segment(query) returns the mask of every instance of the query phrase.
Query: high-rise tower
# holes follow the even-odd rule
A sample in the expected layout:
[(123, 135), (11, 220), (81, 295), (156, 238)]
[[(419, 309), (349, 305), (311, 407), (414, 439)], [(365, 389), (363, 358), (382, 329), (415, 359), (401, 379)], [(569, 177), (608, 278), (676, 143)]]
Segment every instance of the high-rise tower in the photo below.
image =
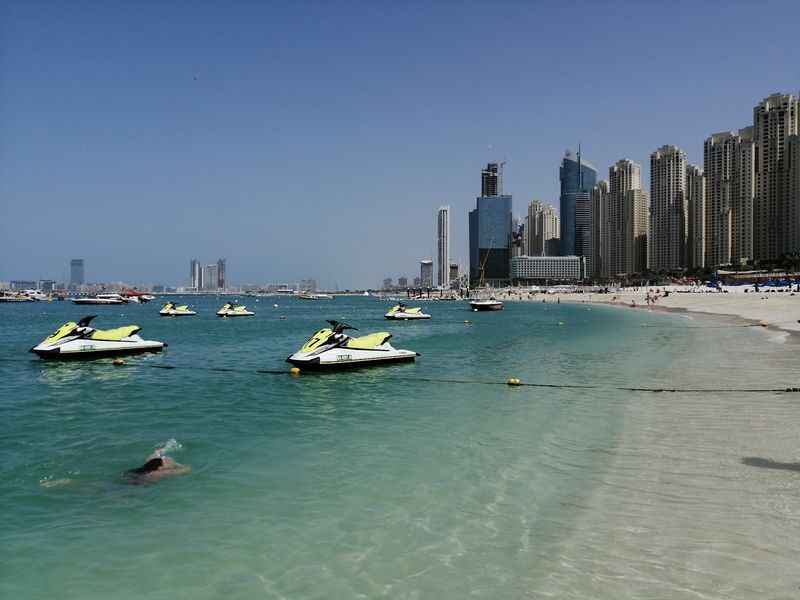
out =
[(450, 278), (450, 255), (449, 238), (450, 228), (449, 224), (450, 206), (443, 206), (438, 209), (437, 218), (437, 285), (445, 289), (449, 288)]
[(687, 156), (685, 152), (676, 146), (666, 145), (651, 154), (650, 234), (648, 241), (650, 269), (654, 271), (675, 271), (685, 269), (687, 265), (686, 258), (686, 248), (688, 232), (688, 207), (686, 189)]
[[(568, 150), (561, 162), (559, 173), (561, 190), (560, 199), (561, 255), (579, 255), (581, 250), (576, 242), (576, 227), (587, 228), (591, 233), (591, 223), (578, 224), (576, 220), (576, 213), (578, 194), (586, 194), (580, 198), (590, 200), (591, 191), (597, 180), (597, 170), (589, 163), (582, 160), (580, 148), (575, 156)], [(591, 215), (590, 209), (587, 214)], [(585, 239), (579, 241), (585, 242)]]

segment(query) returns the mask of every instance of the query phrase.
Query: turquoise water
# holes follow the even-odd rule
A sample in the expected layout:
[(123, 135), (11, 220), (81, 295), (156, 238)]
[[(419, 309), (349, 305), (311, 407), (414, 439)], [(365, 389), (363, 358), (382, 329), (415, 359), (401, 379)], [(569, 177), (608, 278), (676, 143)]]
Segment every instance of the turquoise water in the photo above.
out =
[[(218, 319), (219, 298), (184, 298), (200, 312), (198, 317), (159, 318), (157, 302), (119, 307), (77, 307), (67, 302), (0, 306), (0, 437), (3, 441), (0, 468), (0, 598), (361, 598), (673, 597), (780, 597), (794, 593), (800, 522), (800, 468), (760, 468), (741, 461), (754, 456), (788, 465), (796, 463), (797, 398), (789, 394), (662, 394), (614, 391), (615, 386), (753, 387), (798, 384), (795, 346), (772, 333), (715, 321), (585, 305), (509, 303), (502, 313), (470, 313), (462, 303), (427, 303), (431, 322), (392, 323), (381, 317), (390, 304), (366, 297), (313, 302), (284, 298), (246, 299), (254, 318)], [(395, 347), (415, 350), (422, 355), (415, 364), (331, 374), (290, 375), (255, 372), (288, 369), (284, 359), (329, 318), (345, 319), (363, 331), (391, 330)], [(164, 354), (130, 358), (119, 368), (104, 360), (88, 363), (43, 362), (26, 351), (61, 323), (94, 313), (96, 327), (141, 324), (143, 337), (170, 343)], [(141, 464), (154, 447), (175, 439), (174, 459), (193, 468), (190, 474), (143, 486), (126, 485), (120, 473)], [(600, 385), (601, 389), (511, 387), (446, 381), (504, 382), (510, 376), (545, 384)]]

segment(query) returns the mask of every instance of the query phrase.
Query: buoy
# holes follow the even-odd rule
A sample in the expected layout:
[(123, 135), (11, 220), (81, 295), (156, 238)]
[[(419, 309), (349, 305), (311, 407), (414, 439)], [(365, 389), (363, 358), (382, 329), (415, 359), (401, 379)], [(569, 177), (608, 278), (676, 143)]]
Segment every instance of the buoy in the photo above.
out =
[(277, 308), (280, 306), (277, 304), (273, 304), (273, 308)]
[(471, 324), (471, 321), (469, 320), (464, 320), (464, 324)]
[(769, 324), (765, 321), (760, 321), (759, 324), (762, 327), (767, 327), (768, 325)]
[(478, 312), (478, 309), (473, 309), (473, 312)]
[(509, 378), (507, 381), (507, 385), (512, 386), (517, 386), (521, 385), (521, 383), (520, 379), (516, 378)]
[(299, 376), (300, 374), (300, 369), (297, 367), (293, 367), (289, 369), (289, 373), (293, 376)]
[(281, 315), (280, 318), (280, 320), (285, 320), (288, 318), (284, 315)]
[(120, 366), (125, 364), (124, 360), (120, 358), (118, 358), (113, 360), (113, 364), (117, 366)]
[(562, 326), (566, 323), (559, 321), (558, 324), (560, 326)]

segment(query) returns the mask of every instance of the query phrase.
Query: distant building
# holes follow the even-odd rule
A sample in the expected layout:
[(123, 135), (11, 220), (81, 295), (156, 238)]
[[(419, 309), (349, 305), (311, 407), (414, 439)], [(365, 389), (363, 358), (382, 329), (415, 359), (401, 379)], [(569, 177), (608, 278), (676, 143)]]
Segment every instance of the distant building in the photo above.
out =
[(419, 277), (415, 277), (413, 280), (413, 286), (414, 288), (418, 288), (422, 287), (422, 279)]
[(511, 276), (514, 281), (524, 284), (536, 283), (577, 282), (586, 279), (586, 257), (582, 256), (522, 256), (511, 258)]
[(701, 269), (705, 267), (706, 226), (705, 189), (705, 180), (703, 169), (690, 163), (687, 167), (686, 179), (688, 224), (687, 231), (687, 267), (691, 269)]
[(388, 290), (392, 288), (393, 286), (393, 282), (392, 278), (384, 278), (382, 284), (382, 289), (384, 290)]
[(746, 127), (735, 132), (724, 132), (711, 135), (704, 143), (705, 213), (705, 249), (704, 266), (714, 267), (745, 262), (753, 258), (753, 206), (755, 190), (754, 168), (755, 160), (753, 127)]
[(582, 191), (574, 194), (575, 208), (575, 255), (586, 257), (585, 277), (590, 279), (594, 275), (592, 258), (594, 245), (593, 238), (593, 213), (592, 196), (591, 191)]
[(459, 267), (457, 263), (450, 263), (449, 268), (449, 279), (451, 283), (457, 281), (459, 277)]
[(199, 260), (193, 258), (190, 262), (190, 272), (191, 288), (194, 288), (195, 290), (199, 290), (203, 288), (203, 270)]
[(607, 241), (607, 216), (609, 196), (609, 182), (605, 180), (600, 180), (592, 189), (591, 195), (592, 209), (592, 261), (594, 277), (596, 278), (605, 274), (604, 260), (605, 256)]
[(437, 218), (437, 285), (442, 288), (449, 288), (449, 281), (450, 247), (449, 242), (450, 226), (449, 222), (450, 210), (450, 206), (443, 206), (438, 209)]
[(398, 288), (405, 289), (409, 288), (408, 287), (408, 278), (404, 276), (402, 276), (398, 278)]
[[(591, 236), (591, 227), (589, 224), (589, 231), (581, 240), (576, 239), (577, 231), (576, 212), (579, 193), (582, 201), (590, 198), (591, 192), (597, 181), (597, 171), (594, 166), (582, 159), (580, 148), (575, 156), (568, 150), (562, 160), (559, 171), (560, 181), (560, 255), (581, 255), (581, 244), (585, 245), (587, 239), (586, 235)], [(591, 218), (591, 210), (584, 217), (581, 227), (587, 227), (586, 220)]]
[(609, 168), (609, 181), (606, 205), (603, 211), (602, 240), (603, 253), (601, 259), (602, 270), (601, 275), (607, 279), (647, 271), (648, 194), (641, 189), (641, 166), (628, 158), (618, 161)]
[(217, 287), (224, 290), (227, 286), (226, 271), (226, 258), (220, 258), (217, 262)]
[(502, 195), (502, 169), (503, 163), (488, 163), (485, 169), (482, 170), (481, 175), (481, 196), (495, 196)]
[(70, 279), (69, 283), (70, 287), (76, 287), (84, 284), (85, 280), (84, 259), (72, 259), (70, 262)]
[(207, 290), (214, 290), (218, 289), (218, 264), (210, 264), (203, 267), (202, 280), (202, 289)]
[(299, 286), (299, 291), (313, 292), (317, 292), (317, 282), (314, 278), (305, 279), (300, 281)]
[(37, 287), (37, 289), (45, 293), (52, 293), (56, 287), (56, 282), (53, 280), (39, 280)]
[(800, 251), (800, 199), (792, 194), (792, 167), (789, 152), (794, 137), (800, 134), (800, 98), (796, 95), (773, 94), (754, 107), (754, 118), (755, 168), (754, 172), (755, 186), (753, 218), (754, 242), (753, 254), (756, 260), (774, 260), (785, 254)]
[(420, 261), (420, 278), (422, 287), (433, 287), (433, 259), (424, 259)]
[(10, 283), (10, 289), (14, 290), (18, 290), (37, 289), (37, 281), (19, 280), (11, 280)]
[(676, 146), (666, 145), (651, 154), (650, 235), (648, 239), (649, 259), (650, 270), (658, 272), (672, 272), (685, 269), (687, 265), (686, 252), (688, 233), (688, 207), (686, 185), (687, 158), (685, 152)]

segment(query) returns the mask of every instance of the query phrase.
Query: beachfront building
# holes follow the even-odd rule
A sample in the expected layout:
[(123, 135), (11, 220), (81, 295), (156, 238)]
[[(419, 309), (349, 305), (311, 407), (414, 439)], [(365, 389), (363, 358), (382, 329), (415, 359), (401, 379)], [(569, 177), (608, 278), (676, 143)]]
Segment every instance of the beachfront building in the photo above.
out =
[(450, 228), (449, 224), (450, 206), (442, 206), (438, 209), (437, 216), (437, 285), (441, 288), (447, 289), (449, 286), (449, 276), (450, 254), (449, 238)]
[(532, 256), (554, 256), (559, 254), (560, 230), (560, 219), (555, 209), (552, 205), (533, 200), (528, 207), (527, 225), (526, 232), (527, 242), (525, 255)]
[(222, 290), (226, 289), (227, 280), (226, 279), (226, 258), (220, 258), (217, 262), (217, 287)]
[(510, 277), (510, 265), (512, 242), (512, 196), (502, 194), (502, 164), (490, 163), (482, 172), (482, 193), (496, 193), (492, 195), (482, 195), (476, 198), (476, 208), (469, 213), (470, 281), (474, 283), (487, 282), (491, 284), (500, 285), (507, 283)]
[[(582, 159), (580, 148), (575, 156), (571, 151), (567, 150), (561, 162), (559, 171), (560, 183), (560, 255), (582, 255), (587, 238), (589, 242), (589, 256), (591, 252), (591, 226), (583, 212), (586, 207), (578, 205), (580, 194), (580, 201), (589, 203), (588, 217), (589, 221), (591, 217), (591, 191), (597, 181), (597, 171), (594, 166)], [(583, 237), (579, 238), (577, 229), (579, 227), (590, 227), (588, 232), (580, 232)], [(579, 225), (576, 219), (578, 209), (580, 209), (583, 219)]]
[(586, 257), (582, 256), (519, 256), (511, 259), (511, 276), (514, 282), (525, 285), (552, 282), (578, 282), (586, 279)]
[(420, 261), (420, 278), (422, 287), (426, 287), (428, 288), (433, 287), (433, 259), (424, 259)]
[(755, 188), (753, 207), (753, 257), (758, 260), (774, 260), (786, 253), (800, 250), (794, 241), (799, 237), (797, 217), (798, 199), (791, 196), (791, 178), (787, 154), (790, 138), (800, 133), (800, 97), (794, 95), (774, 94), (765, 99), (754, 108), (754, 120), (755, 166), (754, 170)]
[(207, 264), (202, 271), (202, 282), (201, 289), (208, 290), (216, 290), (218, 285), (218, 264)]
[(70, 288), (75, 288), (85, 283), (84, 259), (71, 259), (70, 264), (70, 277), (69, 284)]
[(609, 182), (605, 180), (601, 180), (592, 189), (591, 197), (592, 199), (592, 224), (593, 228), (592, 233), (592, 261), (594, 277), (600, 277), (604, 272), (603, 259), (605, 250), (606, 238), (605, 222), (609, 196)]
[(449, 280), (451, 284), (459, 279), (459, 267), (458, 263), (450, 263), (449, 270)]
[(704, 141), (705, 207), (705, 266), (714, 267), (724, 265), (745, 263), (753, 257), (753, 218), (755, 154), (754, 150), (753, 127), (747, 127), (734, 132), (715, 133)]
[(397, 281), (397, 284), (398, 288), (403, 289), (407, 289), (408, 287), (408, 278), (405, 276), (400, 276)]
[(691, 269), (702, 269), (705, 265), (705, 180), (703, 169), (690, 163), (687, 167), (686, 177), (687, 209), (688, 226), (687, 231), (687, 267)]
[(686, 269), (686, 246), (688, 234), (688, 208), (686, 190), (686, 172), (688, 163), (686, 153), (676, 146), (666, 145), (652, 153), (650, 159), (651, 169), (650, 218), (648, 245), (650, 270), (658, 272), (672, 272)]
[(610, 278), (647, 271), (648, 196), (641, 188), (641, 166), (630, 159), (621, 159), (609, 168), (609, 189), (605, 213), (604, 238), (604, 254), (601, 261), (604, 266), (602, 276)]
[(203, 277), (203, 273), (202, 266), (197, 258), (190, 261), (190, 268), (191, 288), (198, 290), (202, 289)]
[(792, 234), (789, 241), (790, 247), (794, 247), (796, 252), (800, 252), (800, 141), (800, 134), (789, 137), (787, 141), (787, 159), (789, 175), (789, 191), (791, 211), (790, 217), (793, 221)]

